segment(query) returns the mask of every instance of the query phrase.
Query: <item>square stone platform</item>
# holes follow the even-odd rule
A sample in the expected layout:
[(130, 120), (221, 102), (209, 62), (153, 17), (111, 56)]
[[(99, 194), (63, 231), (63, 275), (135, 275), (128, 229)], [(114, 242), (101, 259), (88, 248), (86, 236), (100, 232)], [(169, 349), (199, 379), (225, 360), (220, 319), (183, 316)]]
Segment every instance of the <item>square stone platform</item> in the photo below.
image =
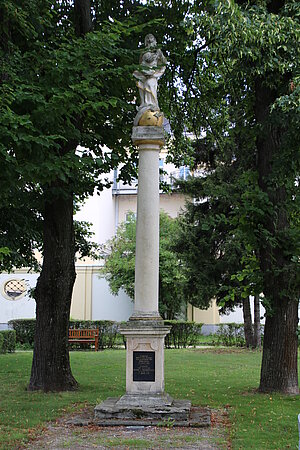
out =
[(100, 426), (159, 426), (172, 427), (176, 426), (183, 427), (209, 427), (211, 424), (211, 414), (209, 408), (192, 408), (189, 400), (172, 400), (171, 404), (163, 407), (145, 406), (128, 407), (119, 404), (121, 398), (109, 398), (94, 408), (94, 417), (93, 424)]

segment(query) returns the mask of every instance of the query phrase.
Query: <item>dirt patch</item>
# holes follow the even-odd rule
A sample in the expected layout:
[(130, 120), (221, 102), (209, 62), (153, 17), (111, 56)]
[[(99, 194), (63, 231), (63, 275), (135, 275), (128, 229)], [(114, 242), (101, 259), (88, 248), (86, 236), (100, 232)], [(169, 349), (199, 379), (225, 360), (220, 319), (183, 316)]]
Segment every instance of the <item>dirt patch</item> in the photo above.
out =
[[(212, 411), (212, 426), (204, 428), (180, 427), (169, 427), (171, 428), (149, 426), (145, 427), (138, 426), (102, 427), (93, 425), (83, 426), (79, 427), (68, 423), (78, 413), (66, 416), (57, 420), (55, 423), (50, 423), (46, 425), (41, 435), (22, 448), (22, 449), (41, 450), (47, 449), (54, 450), (63, 450), (70, 449), (74, 450), (93, 449), (166, 449), (194, 449), (205, 450), (230, 449), (231, 447), (227, 440), (227, 427), (228, 421), (226, 412)], [(79, 413), (83, 419), (87, 420), (93, 416), (93, 408), (86, 408)]]
[[(224, 354), (235, 353), (235, 354), (240, 353), (238, 354), (245, 353), (245, 348), (235, 347), (217, 347), (219, 346), (213, 347), (214, 346), (207, 347), (209, 346), (201, 348), (200, 346), (194, 349), (195, 352), (204, 353)], [(251, 352), (251, 350), (247, 350), (250, 352)]]

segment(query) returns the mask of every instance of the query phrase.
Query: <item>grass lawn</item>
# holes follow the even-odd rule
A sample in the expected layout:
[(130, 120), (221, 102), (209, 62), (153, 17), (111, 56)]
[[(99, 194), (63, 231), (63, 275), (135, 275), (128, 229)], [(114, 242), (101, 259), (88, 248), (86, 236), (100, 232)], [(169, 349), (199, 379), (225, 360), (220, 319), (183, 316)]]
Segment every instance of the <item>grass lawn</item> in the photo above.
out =
[[(166, 350), (165, 372), (166, 392), (177, 398), (188, 398), (196, 405), (206, 405), (216, 408), (227, 408), (231, 423), (230, 432), (233, 449), (298, 449), (297, 415), (300, 411), (300, 396), (263, 395), (255, 393), (259, 380), (261, 353), (242, 350), (215, 349)], [(40, 431), (45, 421), (53, 420), (60, 415), (72, 411), (86, 403), (94, 405), (108, 397), (122, 395), (125, 391), (125, 350), (107, 350), (103, 352), (71, 352), (71, 361), (73, 373), (81, 388), (76, 392), (69, 392), (56, 394), (28, 393), (25, 388), (29, 380), (32, 352), (18, 352), (14, 354), (0, 355), (0, 449), (16, 448)]]

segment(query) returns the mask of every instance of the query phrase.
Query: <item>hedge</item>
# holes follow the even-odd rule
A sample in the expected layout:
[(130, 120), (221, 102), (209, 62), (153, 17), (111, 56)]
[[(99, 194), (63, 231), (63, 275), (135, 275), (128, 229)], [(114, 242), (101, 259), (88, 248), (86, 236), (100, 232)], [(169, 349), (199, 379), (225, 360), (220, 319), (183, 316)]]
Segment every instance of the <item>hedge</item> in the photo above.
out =
[[(125, 343), (125, 338), (119, 332), (121, 322), (117, 322), (105, 320), (77, 320), (71, 319), (69, 323), (69, 327), (75, 329), (84, 329), (88, 328), (99, 329), (99, 349), (114, 348)], [(183, 348), (196, 345), (198, 336), (201, 334), (201, 330), (202, 324), (198, 324), (193, 322), (175, 321), (165, 321), (165, 324), (171, 326), (171, 332), (166, 336), (165, 345), (168, 349), (172, 347), (179, 348)], [(16, 332), (16, 339), (18, 344), (22, 345), (26, 345), (33, 349), (35, 329), (35, 319), (17, 319), (9, 322), (9, 324)], [(81, 343), (79, 344), (71, 344), (71, 348), (90, 348), (90, 344)]]
[(2, 333), (2, 331), (0, 331), (0, 353), (5, 353), (1, 350), (3, 349), (4, 337)]
[(32, 348), (33, 348), (35, 331), (35, 319), (15, 319), (17, 320), (12, 320), (8, 322), (9, 326), (13, 328), (15, 330), (16, 334), (16, 342), (19, 344), (23, 345), (27, 345)]
[[(119, 323), (112, 321), (106, 321), (108, 320), (100, 321), (76, 320), (71, 319), (69, 323), (69, 327), (72, 328), (82, 329), (89, 328), (99, 329), (99, 349), (112, 348), (116, 347), (119, 336)], [(18, 319), (9, 321), (9, 325), (15, 330), (17, 343), (21, 345), (27, 345), (31, 348), (33, 348), (35, 331), (35, 319)], [(91, 344), (71, 344), (71, 348), (89, 348)]]
[(217, 345), (230, 346), (243, 347), (246, 345), (245, 341), (244, 328), (244, 324), (230, 323), (222, 324), (218, 325), (218, 330), (215, 335), (215, 339), (214, 344)]
[[(73, 329), (90, 329), (90, 328), (99, 330), (99, 340), (98, 349), (102, 350), (103, 349), (109, 348), (111, 349), (116, 347), (119, 339), (119, 328), (120, 324), (117, 322), (106, 320), (96, 320), (92, 321), (84, 320), (77, 320), (71, 319), (69, 323), (69, 327)], [(89, 347), (89, 344), (79, 344), (81, 346)], [(72, 346), (76, 346), (77, 344), (72, 344)]]
[(168, 320), (164, 320), (165, 325), (170, 325), (171, 327), (170, 333), (166, 336), (165, 341), (165, 345), (167, 349), (172, 347), (177, 348), (185, 348), (191, 346), (195, 346), (197, 343), (198, 337), (201, 333), (201, 329), (203, 324), (199, 323), (184, 321)]
[(11, 353), (15, 351), (16, 345), (16, 332), (13, 330), (1, 330), (0, 333), (0, 353), (7, 353), (7, 352)]

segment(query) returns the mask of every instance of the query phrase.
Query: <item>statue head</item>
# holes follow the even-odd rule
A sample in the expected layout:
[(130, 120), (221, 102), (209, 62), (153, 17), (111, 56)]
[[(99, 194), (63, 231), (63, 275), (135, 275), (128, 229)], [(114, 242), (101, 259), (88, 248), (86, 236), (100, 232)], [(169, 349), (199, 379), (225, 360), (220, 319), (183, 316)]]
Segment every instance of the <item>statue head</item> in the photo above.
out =
[(148, 34), (147, 36), (146, 34), (145, 41), (145, 47), (150, 48), (156, 47), (157, 43), (156, 39), (153, 34)]

